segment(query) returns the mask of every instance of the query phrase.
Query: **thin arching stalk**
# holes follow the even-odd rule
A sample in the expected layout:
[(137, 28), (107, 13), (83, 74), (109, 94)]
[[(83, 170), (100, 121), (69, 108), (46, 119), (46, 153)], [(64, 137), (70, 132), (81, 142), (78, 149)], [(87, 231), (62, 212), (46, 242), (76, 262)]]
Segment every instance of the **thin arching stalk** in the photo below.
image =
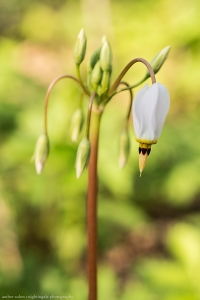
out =
[(144, 64), (148, 68), (152, 82), (152, 84), (156, 82), (156, 80), (154, 72), (151, 66), (145, 59), (141, 58), (136, 58), (132, 60), (131, 60), (122, 71), (117, 78), (113, 84), (110, 88), (108, 95), (112, 95), (112, 93), (116, 90), (120, 83), (122, 79), (130, 68), (132, 67), (132, 65), (138, 62), (140, 62)]
[(49, 86), (46, 95), (44, 109), (44, 133), (47, 133), (47, 116), (49, 100), (50, 94), (52, 90), (56, 83), (63, 79), (71, 79), (75, 81), (80, 87), (84, 93), (86, 93), (89, 97), (89, 95), (88, 91), (86, 91), (84, 86), (76, 77), (69, 75), (66, 74), (59, 76), (54, 79)]

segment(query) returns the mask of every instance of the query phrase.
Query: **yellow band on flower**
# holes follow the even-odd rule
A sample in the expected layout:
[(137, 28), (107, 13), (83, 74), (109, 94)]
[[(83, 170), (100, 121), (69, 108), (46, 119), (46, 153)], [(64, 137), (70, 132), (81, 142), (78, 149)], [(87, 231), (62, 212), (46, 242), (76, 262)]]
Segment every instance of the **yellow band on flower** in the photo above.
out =
[(136, 138), (136, 141), (143, 146), (139, 146), (142, 148), (150, 148), (147, 146), (154, 144), (158, 143), (157, 142), (157, 140), (153, 140), (151, 141), (143, 139), (140, 139)]
[(139, 148), (145, 149), (149, 149), (152, 147), (150, 146), (152, 145), (148, 144), (139, 143)]

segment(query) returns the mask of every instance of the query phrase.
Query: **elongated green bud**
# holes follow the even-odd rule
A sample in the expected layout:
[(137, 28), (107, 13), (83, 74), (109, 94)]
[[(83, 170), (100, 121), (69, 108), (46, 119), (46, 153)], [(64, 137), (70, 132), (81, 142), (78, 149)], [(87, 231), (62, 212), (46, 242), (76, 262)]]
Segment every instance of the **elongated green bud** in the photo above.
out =
[(41, 174), (42, 171), (45, 163), (48, 156), (50, 147), (49, 142), (49, 140), (47, 134), (41, 134), (38, 139), (36, 145), (34, 157), (35, 159), (35, 165), (37, 174)]
[(112, 57), (111, 48), (107, 40), (105, 39), (107, 38), (104, 38), (103, 43), (100, 54), (100, 59), (101, 67), (103, 71), (110, 71), (112, 66)]
[(72, 117), (71, 124), (71, 138), (73, 142), (75, 142), (77, 141), (83, 126), (84, 120), (84, 116), (83, 112), (81, 108), (78, 108), (74, 113)]
[(102, 91), (105, 92), (109, 89), (110, 83), (111, 72), (109, 71), (104, 71), (103, 74), (101, 82)]
[(87, 68), (88, 72), (90, 73), (93, 69), (98, 60), (99, 60), (100, 56), (101, 47), (100, 47), (96, 49), (92, 55), (88, 63)]
[(94, 90), (96, 90), (98, 86), (98, 85), (101, 81), (102, 75), (102, 70), (100, 65), (100, 61), (97, 61), (97, 62), (94, 67), (92, 71), (90, 79), (90, 83)]
[(83, 172), (86, 167), (87, 167), (89, 162), (90, 154), (91, 149), (90, 142), (85, 136), (80, 143), (77, 151), (76, 162), (76, 174), (77, 178), (79, 178)]
[(118, 164), (121, 169), (126, 165), (129, 156), (130, 148), (130, 141), (128, 132), (127, 128), (124, 128), (121, 133), (119, 141), (119, 155)]
[[(170, 46), (167, 46), (157, 53), (151, 61), (150, 63), (153, 69), (155, 74), (159, 71), (162, 66), (167, 58), (171, 48)], [(149, 72), (148, 69), (146, 75), (149, 75)]]
[(104, 42), (107, 41), (106, 35), (105, 34), (102, 38), (101, 43), (102, 41), (102, 46)]
[(79, 34), (78, 33), (78, 37), (74, 48), (74, 60), (77, 65), (80, 65), (84, 59), (85, 57), (87, 42), (87, 40), (85, 34), (84, 29), (82, 28)]

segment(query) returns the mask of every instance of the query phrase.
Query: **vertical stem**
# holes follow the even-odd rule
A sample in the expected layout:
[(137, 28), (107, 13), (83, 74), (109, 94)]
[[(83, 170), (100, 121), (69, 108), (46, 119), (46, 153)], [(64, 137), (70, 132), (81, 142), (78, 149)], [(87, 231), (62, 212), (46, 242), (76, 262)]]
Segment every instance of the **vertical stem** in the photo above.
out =
[(98, 185), (97, 168), (98, 152), (99, 132), (100, 122), (102, 111), (97, 110), (93, 110), (92, 117), (91, 131), (90, 135), (91, 141), (91, 153), (88, 172), (88, 183), (87, 206), (87, 225), (88, 247), (88, 277), (89, 291), (88, 300), (97, 300), (97, 233), (98, 229), (97, 220), (97, 203)]

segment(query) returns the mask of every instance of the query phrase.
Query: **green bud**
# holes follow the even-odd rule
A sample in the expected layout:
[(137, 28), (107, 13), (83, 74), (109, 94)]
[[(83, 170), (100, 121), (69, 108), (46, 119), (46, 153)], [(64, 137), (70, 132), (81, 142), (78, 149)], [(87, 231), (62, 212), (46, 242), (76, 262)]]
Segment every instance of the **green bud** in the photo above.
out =
[(102, 77), (102, 70), (100, 65), (100, 61), (97, 61), (97, 62), (94, 67), (92, 71), (90, 79), (90, 83), (94, 90), (96, 90), (98, 86), (98, 85), (101, 81)]
[(76, 174), (77, 178), (79, 178), (83, 172), (86, 167), (88, 166), (90, 155), (91, 145), (90, 147), (90, 142), (85, 136), (80, 143), (77, 151), (76, 162)]
[[(155, 74), (158, 72), (164, 63), (168, 56), (169, 52), (171, 48), (170, 46), (167, 46), (157, 53), (151, 61), (150, 63), (153, 69)], [(147, 74), (145, 75), (149, 75), (149, 71), (147, 69)]]
[(103, 73), (101, 83), (101, 87), (100, 85), (97, 91), (99, 95), (100, 96), (106, 93), (108, 90), (110, 86), (110, 82), (111, 72), (109, 71), (103, 71)]
[(119, 141), (119, 155), (118, 164), (120, 169), (122, 169), (126, 164), (129, 156), (130, 148), (130, 141), (128, 132), (127, 128), (124, 128), (121, 133)]
[(72, 117), (71, 124), (71, 138), (73, 142), (75, 142), (77, 141), (83, 126), (84, 121), (84, 117), (83, 112), (81, 108), (78, 108), (74, 113)]
[(88, 72), (89, 74), (93, 69), (94, 67), (98, 60), (99, 60), (100, 56), (101, 47), (99, 47), (99, 48), (95, 50), (90, 59), (87, 66)]
[(107, 38), (104, 38), (103, 43), (100, 54), (100, 59), (101, 67), (103, 71), (110, 71), (112, 66), (112, 57), (111, 48), (107, 40), (105, 39)]
[(34, 157), (35, 159), (35, 165), (37, 174), (41, 174), (43, 168), (49, 153), (50, 146), (49, 144), (49, 140), (47, 134), (41, 134), (38, 139), (36, 145)]
[(78, 33), (78, 37), (74, 48), (74, 60), (77, 65), (80, 65), (84, 59), (86, 51), (87, 40), (85, 34), (84, 29), (82, 28), (79, 34)]
[(102, 45), (106, 40), (107, 42), (107, 39), (105, 35), (102, 37), (101, 43), (102, 41)]
[(92, 87), (91, 80), (92, 76), (92, 72), (94, 68), (94, 67), (99, 60), (100, 56), (100, 52), (101, 48), (100, 46), (99, 48), (95, 50), (95, 51), (92, 55), (88, 63), (87, 68), (87, 85), (90, 91), (90, 92), (94, 91), (94, 88), (96, 91), (97, 85), (95, 82), (94, 87)]

